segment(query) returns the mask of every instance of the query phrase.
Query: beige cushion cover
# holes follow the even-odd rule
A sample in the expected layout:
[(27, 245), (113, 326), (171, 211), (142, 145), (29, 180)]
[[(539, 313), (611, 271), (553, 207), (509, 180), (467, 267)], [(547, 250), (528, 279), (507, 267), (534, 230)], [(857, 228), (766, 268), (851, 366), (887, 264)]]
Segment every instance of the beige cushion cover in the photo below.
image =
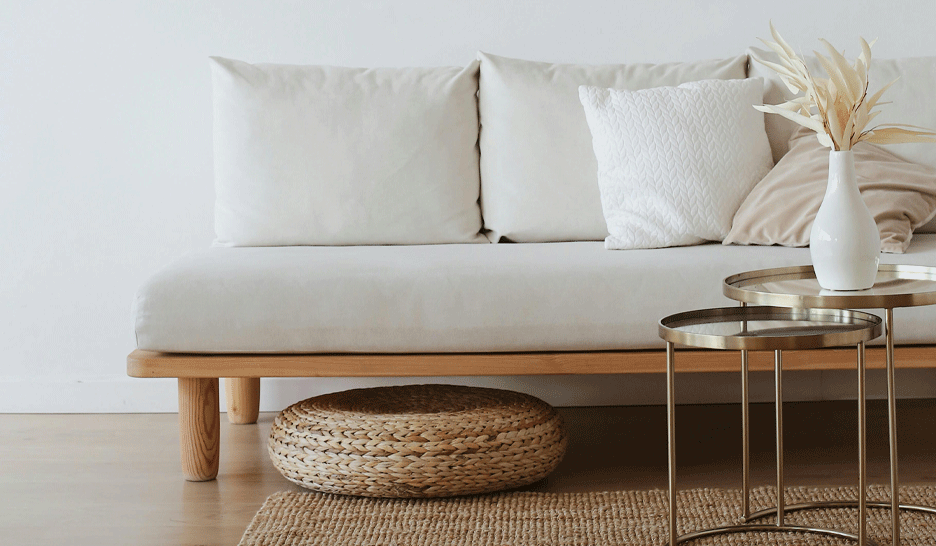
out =
[(253, 64), (217, 57), (212, 59), (214, 99), (215, 219), (217, 246), (417, 244), (488, 242), (481, 232), (477, 101), (478, 62), (465, 67), (367, 69), (320, 66)]
[(709, 79), (741, 79), (745, 77), (746, 55), (728, 59), (685, 63), (608, 65), (554, 64), (520, 60), (478, 53), (481, 62), (479, 92), (481, 171), (481, 204), (485, 228), (491, 231), (490, 237), (495, 243), (502, 237), (517, 242), (604, 240), (608, 233), (602, 210), (597, 179), (597, 161), (592, 148), (592, 139), (578, 93), (579, 85), (629, 90), (637, 90)]
[[(753, 189), (734, 216), (732, 228), (724, 243), (795, 246), (808, 246), (811, 226), (822, 201), (827, 183), (829, 150), (818, 143), (813, 132), (804, 129), (796, 132), (790, 142), (790, 150), (768, 175)], [(883, 252), (903, 253), (909, 244), (914, 230), (930, 220), (936, 211), (936, 169), (902, 160), (882, 147), (861, 142), (854, 150), (856, 171), (862, 196), (878, 225), (881, 235)]]

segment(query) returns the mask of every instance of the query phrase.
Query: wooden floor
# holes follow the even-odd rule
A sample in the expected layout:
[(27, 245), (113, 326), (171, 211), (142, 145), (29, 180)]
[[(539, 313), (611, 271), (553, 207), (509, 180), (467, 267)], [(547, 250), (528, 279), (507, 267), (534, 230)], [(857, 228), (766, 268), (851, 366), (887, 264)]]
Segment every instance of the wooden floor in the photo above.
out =
[[(245, 527), (268, 494), (295, 487), (277, 474), (266, 455), (266, 438), (274, 415), (262, 413), (259, 425), (229, 425), (222, 420), (222, 458), (219, 480), (205, 483), (184, 483), (179, 469), (176, 415), (0, 415), (0, 544), (7, 545), (236, 545)], [(553, 475), (530, 489), (545, 491), (569, 491), (664, 488), (666, 483), (665, 410), (661, 407), (562, 408), (572, 438), (566, 458)], [(790, 485), (837, 485), (857, 482), (855, 402), (792, 403), (785, 406), (786, 477)], [(738, 487), (740, 483), (740, 407), (735, 405), (682, 406), (677, 409), (679, 487)], [(906, 483), (936, 483), (936, 400), (906, 400), (899, 403), (901, 479)], [(751, 407), (754, 427), (752, 456), (755, 484), (773, 484), (773, 407), (766, 404)], [(870, 483), (887, 483), (886, 406), (880, 402), (869, 403)]]

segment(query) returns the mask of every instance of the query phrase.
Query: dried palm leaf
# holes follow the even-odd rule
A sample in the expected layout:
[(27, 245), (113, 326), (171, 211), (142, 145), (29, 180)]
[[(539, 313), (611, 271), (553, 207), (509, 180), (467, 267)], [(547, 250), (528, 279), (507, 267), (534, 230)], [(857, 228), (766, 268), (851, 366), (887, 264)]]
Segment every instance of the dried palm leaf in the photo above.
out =
[(893, 144), (904, 143), (927, 142), (936, 142), (936, 133), (925, 131), (917, 131), (909, 130), (898, 127), (876, 127), (876, 128), (862, 135), (858, 140), (879, 144)]
[(869, 42), (860, 37), (861, 52), (853, 64), (848, 62), (844, 55), (825, 40), (819, 39), (828, 52), (828, 57), (814, 51), (818, 62), (829, 78), (822, 78), (811, 75), (805, 62), (782, 37), (771, 22), (770, 30), (775, 42), (760, 40), (778, 55), (780, 63), (773, 63), (754, 56), (754, 60), (776, 72), (792, 94), (804, 94), (779, 105), (754, 106), (760, 111), (780, 115), (816, 132), (820, 143), (835, 150), (849, 150), (856, 144), (863, 141), (883, 144), (917, 142), (936, 142), (936, 134), (929, 129), (899, 124), (886, 124), (867, 129), (868, 123), (881, 112), (873, 109), (890, 103), (880, 101), (881, 95), (897, 81), (887, 84), (868, 98), (871, 49), (875, 41)]

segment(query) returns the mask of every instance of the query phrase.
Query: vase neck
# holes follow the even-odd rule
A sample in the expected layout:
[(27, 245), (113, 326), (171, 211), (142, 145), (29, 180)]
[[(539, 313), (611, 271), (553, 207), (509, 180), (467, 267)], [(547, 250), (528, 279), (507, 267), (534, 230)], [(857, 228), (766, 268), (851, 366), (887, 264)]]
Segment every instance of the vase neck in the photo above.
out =
[(858, 191), (853, 152), (849, 151), (830, 151), (829, 162), (828, 182), (826, 194), (844, 190), (848, 191), (851, 190)]

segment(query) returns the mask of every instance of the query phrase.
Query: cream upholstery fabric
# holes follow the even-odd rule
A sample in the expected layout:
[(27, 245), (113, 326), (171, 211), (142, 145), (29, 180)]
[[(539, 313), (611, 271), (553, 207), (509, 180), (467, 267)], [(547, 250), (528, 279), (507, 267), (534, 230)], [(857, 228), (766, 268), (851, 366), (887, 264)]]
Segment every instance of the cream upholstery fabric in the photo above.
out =
[(407, 244), (488, 242), (480, 232), (477, 93), (478, 62), (465, 67), (377, 69), (258, 64), (213, 57), (216, 245), (226, 246)]
[[(632, 349), (663, 346), (657, 335), (657, 321), (667, 314), (702, 307), (738, 305), (721, 296), (722, 278), (744, 270), (809, 263), (808, 249), (706, 245), (655, 250), (606, 251), (600, 241), (550, 244), (450, 245), (383, 247), (302, 247), (216, 248), (180, 259), (148, 280), (136, 295), (134, 316), (138, 347), (151, 350), (205, 352), (459, 352)], [(936, 306), (897, 310), (898, 343), (936, 343)], [(905, 255), (883, 255), (884, 263), (936, 264), (936, 235), (917, 236)]]
[(479, 92), (481, 166), (482, 180), (481, 203), (485, 226), (494, 242), (502, 237), (518, 242), (603, 240), (608, 234), (602, 212), (597, 181), (597, 163), (592, 147), (592, 140), (578, 93), (579, 85), (631, 90), (674, 85), (705, 79), (741, 79), (745, 77), (746, 55), (730, 59), (687, 63), (607, 65), (552, 64), (520, 60), (479, 53), (481, 62)]

